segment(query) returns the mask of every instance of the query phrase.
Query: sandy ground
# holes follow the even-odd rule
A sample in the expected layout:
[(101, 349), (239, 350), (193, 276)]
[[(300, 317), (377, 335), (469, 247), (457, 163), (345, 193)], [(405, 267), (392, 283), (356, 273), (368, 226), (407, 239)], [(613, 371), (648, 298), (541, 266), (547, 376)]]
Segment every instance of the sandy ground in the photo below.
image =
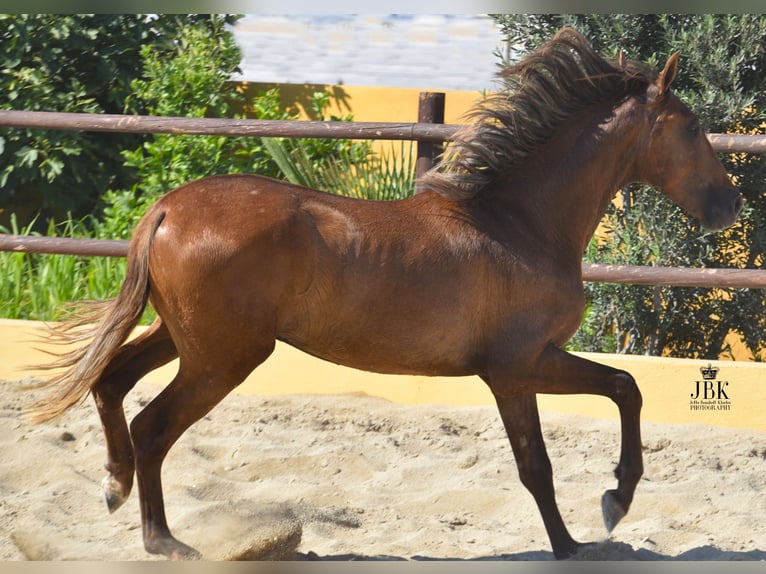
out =
[[(163, 478), (169, 522), (176, 536), (200, 550), (206, 558), (219, 559), (227, 546), (251, 544), (251, 539), (285, 527), (292, 533), (299, 560), (410, 559), (553, 560), (541, 519), (529, 493), (520, 485), (509, 444), (493, 407), (404, 406), (365, 396), (302, 396), (268, 397), (232, 395), (182, 437), (166, 460)], [(559, 507), (574, 537), (600, 543), (580, 558), (592, 560), (766, 560), (766, 433), (695, 425), (643, 424), (645, 472), (629, 514), (607, 539), (598, 504), (603, 491), (616, 485), (612, 473), (619, 451), (618, 422), (574, 415), (543, 413), (544, 430), (556, 482)], [(96, 412), (90, 400), (54, 423), (32, 427), (19, 414), (31, 395), (19, 392), (17, 382), (0, 380), (0, 560), (153, 560), (142, 548), (136, 493), (112, 516), (100, 496), (105, 452)], [(142, 382), (126, 401), (127, 414), (135, 413), (160, 387)]]

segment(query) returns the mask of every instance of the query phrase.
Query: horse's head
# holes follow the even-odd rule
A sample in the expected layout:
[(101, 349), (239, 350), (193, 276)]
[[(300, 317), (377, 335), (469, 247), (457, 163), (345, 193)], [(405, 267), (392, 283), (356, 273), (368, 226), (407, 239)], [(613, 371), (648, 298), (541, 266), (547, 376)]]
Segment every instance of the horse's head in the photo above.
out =
[(645, 181), (660, 188), (662, 192), (700, 221), (704, 227), (713, 230), (721, 229), (733, 224), (743, 206), (743, 199), (736, 187), (732, 184), (723, 166), (717, 157), (703, 131), (696, 116), (669, 88), (676, 74), (678, 62), (678, 52), (669, 58), (664, 68), (647, 93), (649, 107), (653, 120), (644, 165)]

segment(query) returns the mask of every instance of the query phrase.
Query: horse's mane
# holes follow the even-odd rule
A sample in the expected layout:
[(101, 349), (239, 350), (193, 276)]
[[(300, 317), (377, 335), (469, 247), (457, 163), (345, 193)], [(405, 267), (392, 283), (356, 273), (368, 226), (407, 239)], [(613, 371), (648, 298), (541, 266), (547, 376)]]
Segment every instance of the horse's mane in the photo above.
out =
[(570, 27), (561, 30), (546, 44), (517, 63), (503, 70), (499, 75), (505, 79), (505, 89), (488, 96), (467, 115), (472, 122), (458, 130), (439, 163), (422, 178), (424, 186), (454, 199), (468, 199), (475, 196), (493, 180), (508, 173), (537, 148), (548, 141), (563, 124), (595, 104), (620, 101), (627, 95), (646, 89), (647, 85), (656, 79), (656, 72), (636, 62), (613, 64), (598, 56), (580, 33)]

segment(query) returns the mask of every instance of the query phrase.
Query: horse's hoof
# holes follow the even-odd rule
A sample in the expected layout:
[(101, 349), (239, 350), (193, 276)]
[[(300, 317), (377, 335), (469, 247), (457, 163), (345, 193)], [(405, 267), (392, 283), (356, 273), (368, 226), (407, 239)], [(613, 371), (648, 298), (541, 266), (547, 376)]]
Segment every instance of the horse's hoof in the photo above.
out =
[(127, 500), (128, 496), (124, 494), (124, 490), (121, 485), (111, 474), (103, 478), (102, 483), (101, 483), (105, 498), (106, 503), (110, 513), (114, 513)]
[(620, 501), (616, 490), (608, 490), (603, 494), (601, 502), (602, 506), (602, 513), (605, 526), (608, 532), (611, 532), (614, 528), (626, 514), (627, 511)]

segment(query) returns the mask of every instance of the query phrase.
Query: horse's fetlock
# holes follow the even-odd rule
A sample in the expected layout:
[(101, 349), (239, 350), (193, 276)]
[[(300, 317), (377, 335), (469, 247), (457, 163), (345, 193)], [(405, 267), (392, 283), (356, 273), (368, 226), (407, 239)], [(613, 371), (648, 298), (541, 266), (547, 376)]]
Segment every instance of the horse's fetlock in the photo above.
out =
[(626, 465), (620, 464), (614, 469), (614, 474), (619, 483), (637, 484), (640, 479), (643, 475), (643, 463), (639, 460), (638, 462), (631, 465)]
[(132, 459), (127, 462), (119, 463), (109, 460), (104, 463), (104, 469), (112, 475), (116, 476), (120, 476), (132, 474), (134, 471), (134, 464)]

